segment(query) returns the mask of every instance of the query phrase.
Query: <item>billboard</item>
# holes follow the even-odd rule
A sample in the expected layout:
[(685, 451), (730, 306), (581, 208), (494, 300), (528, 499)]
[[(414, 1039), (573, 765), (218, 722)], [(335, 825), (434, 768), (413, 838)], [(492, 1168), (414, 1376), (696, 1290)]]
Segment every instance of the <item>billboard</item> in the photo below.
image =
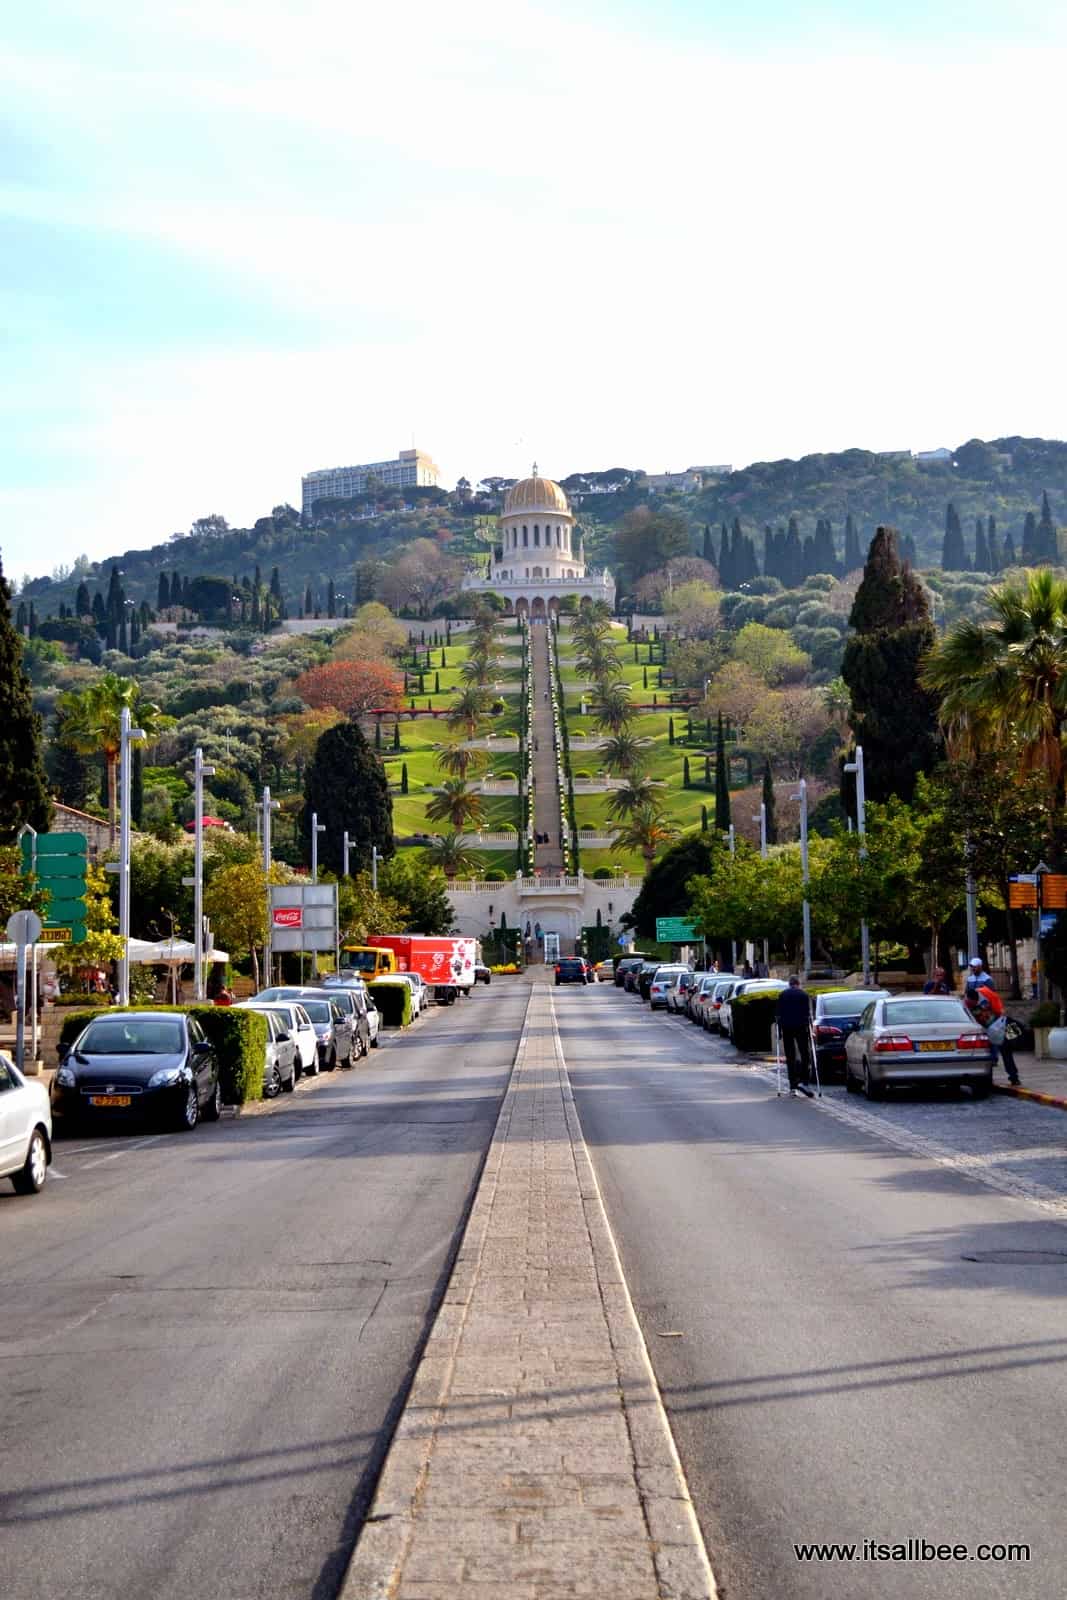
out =
[(338, 940), (338, 908), (336, 883), (313, 884), (305, 882), (269, 885), (269, 900), (272, 950), (276, 953), (285, 951), (322, 952), (336, 951)]

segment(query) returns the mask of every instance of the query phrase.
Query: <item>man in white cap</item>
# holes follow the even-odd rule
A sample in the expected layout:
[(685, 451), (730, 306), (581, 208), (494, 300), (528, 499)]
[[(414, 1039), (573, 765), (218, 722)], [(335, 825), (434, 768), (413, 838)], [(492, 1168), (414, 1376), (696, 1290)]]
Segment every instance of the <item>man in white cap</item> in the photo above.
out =
[(992, 979), (988, 973), (980, 956), (976, 955), (970, 958), (966, 982), (966, 988), (970, 990), (992, 985)]

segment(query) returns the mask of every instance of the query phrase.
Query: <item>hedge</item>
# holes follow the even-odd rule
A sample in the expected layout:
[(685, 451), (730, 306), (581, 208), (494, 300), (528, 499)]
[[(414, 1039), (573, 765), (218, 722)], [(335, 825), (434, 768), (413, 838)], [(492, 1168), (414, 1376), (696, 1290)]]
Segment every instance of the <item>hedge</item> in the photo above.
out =
[(393, 983), (377, 980), (368, 985), (368, 991), (381, 1015), (381, 1021), (386, 1025), (408, 1026), (413, 1020), (413, 1007), (411, 986), (406, 983)]
[(763, 1052), (770, 1050), (772, 1043), (772, 1027), (775, 1022), (780, 991), (757, 991), (740, 995), (730, 1001), (731, 1025), (734, 1045), (742, 1051)]
[[(196, 1016), (216, 1051), (223, 1099), (226, 1104), (237, 1105), (262, 1098), (262, 1092), (267, 1040), (267, 1025), (264, 1017), (255, 1011), (208, 1005), (170, 1006), (169, 1005), (112, 1007), (111, 1015), (120, 1011), (143, 1012), (178, 1012)], [(97, 1008), (73, 1012), (64, 1019), (59, 1041), (60, 1048), (72, 1044), (88, 1023), (101, 1014)]]

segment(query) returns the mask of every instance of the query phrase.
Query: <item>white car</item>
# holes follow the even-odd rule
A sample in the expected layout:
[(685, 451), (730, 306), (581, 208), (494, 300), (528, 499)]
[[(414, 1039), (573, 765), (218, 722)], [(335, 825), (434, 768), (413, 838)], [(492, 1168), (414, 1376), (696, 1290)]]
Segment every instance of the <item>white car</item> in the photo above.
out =
[(412, 1016), (413, 1020), (421, 1014), (425, 993), (425, 987), (420, 975), (409, 972), (395, 973), (383, 975), (391, 981), (395, 980), (405, 983), (411, 991), (412, 999)]
[(10, 1177), (17, 1193), (27, 1195), (37, 1193), (43, 1188), (52, 1155), (51, 1147), (52, 1123), (48, 1093), (43, 1084), (20, 1073), (9, 1056), (0, 1051), (0, 1177)]
[(743, 995), (761, 991), (781, 991), (788, 986), (780, 980), (772, 979), (747, 979), (734, 984), (724, 999), (718, 1014), (719, 1032), (733, 1042), (732, 1003)]
[(367, 999), (367, 1018), (370, 1031), (370, 1048), (379, 1048), (379, 1039), (381, 1020), (381, 1015), (369, 993)]
[(649, 989), (650, 1010), (667, 1009), (667, 996), (668, 990), (674, 980), (683, 973), (687, 973), (692, 969), (680, 964), (666, 964), (659, 967), (655, 973)]
[(239, 1002), (235, 1009), (241, 1008), (275, 1012), (281, 1016), (296, 1045), (298, 1068), (298, 1075), (316, 1075), (319, 1071), (319, 1056), (316, 1031), (311, 1018), (301, 1003), (295, 1001), (257, 1002)]

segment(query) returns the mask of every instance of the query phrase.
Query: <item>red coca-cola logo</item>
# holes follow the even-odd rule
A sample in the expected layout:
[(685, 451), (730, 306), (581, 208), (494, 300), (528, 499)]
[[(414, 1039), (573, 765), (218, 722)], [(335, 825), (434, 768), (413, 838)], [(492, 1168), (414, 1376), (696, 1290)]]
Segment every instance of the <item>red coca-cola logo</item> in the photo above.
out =
[(280, 928), (302, 928), (302, 907), (291, 907), (281, 908), (275, 907), (273, 911), (273, 926)]

